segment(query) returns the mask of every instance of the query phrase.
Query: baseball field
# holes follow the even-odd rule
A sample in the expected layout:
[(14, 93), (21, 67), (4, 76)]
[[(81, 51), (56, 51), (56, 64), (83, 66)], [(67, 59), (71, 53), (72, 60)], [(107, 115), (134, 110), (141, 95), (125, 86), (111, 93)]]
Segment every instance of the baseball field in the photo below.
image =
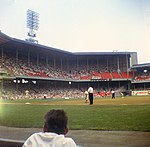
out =
[(94, 105), (89, 105), (89, 103), (85, 103), (85, 99), (62, 99), (64, 98), (56, 99), (35, 99), (13, 100), (0, 100), (0, 125), (3, 126), (19, 127), (24, 128), (24, 127), (33, 128), (42, 128), (43, 124), (43, 119), (44, 115), (48, 110), (53, 109), (63, 109), (67, 112), (69, 119), (69, 128), (79, 130), (106, 130), (129, 131), (150, 131), (150, 96), (132, 96), (123, 98), (117, 97), (116, 99), (106, 98), (94, 98)]

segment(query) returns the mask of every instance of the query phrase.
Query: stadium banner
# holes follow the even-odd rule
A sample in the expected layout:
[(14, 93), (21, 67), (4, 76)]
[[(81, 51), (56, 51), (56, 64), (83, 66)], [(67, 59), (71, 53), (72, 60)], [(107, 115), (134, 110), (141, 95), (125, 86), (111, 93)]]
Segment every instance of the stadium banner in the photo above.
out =
[(132, 91), (132, 95), (150, 95), (150, 90), (144, 90), (142, 91)]

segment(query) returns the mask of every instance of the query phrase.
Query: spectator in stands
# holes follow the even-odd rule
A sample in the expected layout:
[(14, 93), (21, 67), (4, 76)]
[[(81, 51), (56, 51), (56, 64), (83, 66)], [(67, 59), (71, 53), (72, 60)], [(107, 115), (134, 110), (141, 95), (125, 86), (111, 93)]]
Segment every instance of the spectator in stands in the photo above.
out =
[(24, 147), (36, 147), (40, 146), (45, 147), (52, 147), (50, 146), (57, 147), (75, 147), (77, 146), (72, 138), (65, 137), (64, 135), (66, 135), (68, 131), (67, 125), (68, 119), (67, 114), (63, 111), (65, 110), (54, 110), (54, 109), (47, 112), (44, 118), (45, 120), (43, 130), (43, 132), (35, 133), (28, 138), (25, 142), (23, 146)]
[(89, 97), (90, 105), (93, 105), (93, 87), (90, 86), (88, 89)]

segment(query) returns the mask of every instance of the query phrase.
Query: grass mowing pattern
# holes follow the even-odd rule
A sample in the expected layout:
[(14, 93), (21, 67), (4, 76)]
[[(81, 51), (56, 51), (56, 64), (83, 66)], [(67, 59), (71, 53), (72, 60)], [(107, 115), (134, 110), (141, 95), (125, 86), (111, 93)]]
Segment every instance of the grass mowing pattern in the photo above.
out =
[[(69, 119), (69, 129), (79, 129), (88, 130), (92, 129), (97, 130), (123, 130), (134, 131), (132, 130), (141, 131), (150, 131), (150, 97), (148, 102), (146, 97), (146, 105), (143, 105), (144, 99), (142, 99), (142, 105), (138, 104), (130, 105), (122, 105), (121, 101), (125, 101), (125, 99), (116, 99), (115, 101), (110, 99), (96, 99), (95, 102), (98, 102), (92, 106), (89, 106), (83, 102), (84, 101), (80, 99), (72, 100), (29, 100), (1, 101), (0, 108), (0, 125), (6, 126), (21, 127), (37, 127), (42, 128), (43, 124), (43, 117), (46, 112), (51, 109), (63, 109), (67, 112)], [(138, 98), (128, 98), (125, 103), (133, 102), (133, 101), (137, 102), (139, 100), (139, 96)], [(30, 105), (25, 105), (26, 102), (30, 102)], [(120, 100), (121, 105), (118, 104)], [(106, 100), (106, 104), (104, 104)], [(107, 103), (110, 102), (110, 104)], [(10, 103), (12, 104), (7, 104)]]

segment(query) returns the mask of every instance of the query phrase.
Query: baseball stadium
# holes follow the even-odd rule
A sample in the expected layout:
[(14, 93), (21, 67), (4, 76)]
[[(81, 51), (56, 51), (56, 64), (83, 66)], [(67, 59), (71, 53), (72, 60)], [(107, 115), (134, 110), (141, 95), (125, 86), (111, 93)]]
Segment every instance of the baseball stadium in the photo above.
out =
[[(105, 132), (108, 136), (108, 131), (122, 131), (123, 133), (132, 132), (136, 132), (135, 136), (141, 137), (144, 140), (140, 145), (138, 141), (135, 145), (146, 146), (150, 145), (149, 139), (150, 135), (150, 63), (138, 64), (137, 53), (133, 52), (76, 52), (74, 53), (51, 47), (45, 46), (40, 44), (13, 38), (1, 32), (0, 33), (0, 113), (1, 139), (1, 146), (21, 146), (23, 142), (6, 139), (25, 140), (29, 135), (26, 131), (21, 129), (27, 128), (27, 129), (36, 131), (43, 126), (43, 114), (50, 109), (63, 109), (68, 113), (69, 119), (69, 127), (72, 132), (78, 130), (79, 133), (75, 132), (69, 135), (73, 137), (79, 146), (103, 146), (98, 140), (94, 140), (92, 144), (90, 144), (92, 137), (82, 135), (82, 132), (90, 133), (95, 130), (95, 139), (98, 139)], [(90, 85), (94, 90), (94, 103), (91, 107), (88, 101), (85, 100), (85, 93)], [(19, 133), (15, 139), (11, 128), (23, 131), (26, 135), (21, 138)], [(111, 92), (112, 88), (115, 92), (115, 99), (111, 99)], [(147, 134), (139, 136), (138, 132)], [(111, 142), (112, 146), (116, 143), (115, 141)], [(128, 144), (125, 140), (123, 144)], [(131, 137), (133, 135), (129, 134), (127, 135)], [(12, 134), (10, 135), (10, 129)], [(6, 130), (5, 128), (10, 128)], [(77, 138), (74, 134), (78, 136)], [(129, 144), (133, 145), (131, 142)]]

